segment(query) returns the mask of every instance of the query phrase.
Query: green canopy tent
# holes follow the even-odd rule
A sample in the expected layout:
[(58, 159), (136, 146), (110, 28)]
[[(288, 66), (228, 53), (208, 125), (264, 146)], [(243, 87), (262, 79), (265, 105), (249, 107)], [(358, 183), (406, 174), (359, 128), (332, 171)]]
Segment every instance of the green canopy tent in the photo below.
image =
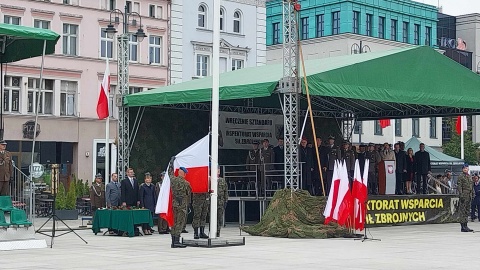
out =
[[(376, 119), (458, 115), (462, 114), (469, 115), (480, 113), (480, 95), (477, 95), (477, 89), (480, 84), (479, 76), (431, 48), (422, 46), (387, 51), (310, 60), (305, 61), (306, 70), (313, 107), (316, 116), (342, 118), (346, 113), (353, 114), (357, 120), (372, 120)], [(283, 75), (283, 65), (265, 65), (220, 74), (220, 97), (223, 101), (249, 98), (270, 97), (275, 91), (279, 81)], [(210, 100), (211, 77), (159, 88), (126, 96), (124, 103), (131, 107), (205, 102)], [(271, 104), (279, 104), (273, 96)], [(274, 108), (266, 103), (263, 107)]]
[[(44, 56), (47, 54), (53, 54), (55, 51), (55, 46), (60, 37), (60, 35), (50, 30), (0, 23), (0, 74), (3, 74), (3, 65), (6, 63), (16, 62), (21, 60), (39, 56), (42, 56), (40, 75), (40, 85), (43, 85), (43, 78)], [(4, 131), (3, 114), (3, 102), (0, 111), (0, 140), (3, 140)], [(33, 220), (34, 217), (33, 212), (33, 193), (31, 193), (29, 203), (29, 220)], [(34, 134), (36, 134), (37, 128), (39, 103), (37, 104), (35, 117)], [(34, 161), (34, 153), (36, 136), (33, 136), (31, 162), (31, 166)], [(3, 76), (0, 76), (0, 84), (2, 88), (0, 91), (0, 100), (3, 100)], [(30, 181), (30, 191), (33, 192), (33, 181)], [(41, 88), (38, 93), (41, 94)], [(37, 102), (41, 102), (39, 98)]]

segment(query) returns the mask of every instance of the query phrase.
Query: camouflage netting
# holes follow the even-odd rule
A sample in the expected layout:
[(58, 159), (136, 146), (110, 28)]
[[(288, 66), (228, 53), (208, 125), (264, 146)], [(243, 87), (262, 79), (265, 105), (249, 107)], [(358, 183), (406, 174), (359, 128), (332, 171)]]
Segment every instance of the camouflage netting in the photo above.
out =
[(242, 230), (254, 236), (282, 237), (283, 238), (329, 238), (344, 237), (349, 234), (346, 229), (334, 224), (328, 225), (324, 225), (324, 218), (323, 213), (327, 199), (323, 197), (316, 197), (312, 196), (307, 192), (303, 190), (291, 193), (290, 189), (284, 189), (276, 192), (264, 215), (259, 223), (253, 226), (243, 226)]

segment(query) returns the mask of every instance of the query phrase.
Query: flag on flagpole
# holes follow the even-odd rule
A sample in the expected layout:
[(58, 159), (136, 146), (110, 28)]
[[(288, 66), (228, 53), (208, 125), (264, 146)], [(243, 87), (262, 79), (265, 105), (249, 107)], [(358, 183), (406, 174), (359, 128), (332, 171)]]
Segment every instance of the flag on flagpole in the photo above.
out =
[(461, 135), (464, 130), (465, 132), (468, 128), (467, 123), (467, 117), (465, 116), (458, 116), (457, 118), (456, 127), (456, 131), (458, 135)]
[(345, 162), (343, 162), (340, 172), (340, 183), (338, 191), (338, 201), (334, 211), (334, 218), (340, 226), (344, 226), (347, 223), (348, 217), (352, 215), (353, 211), (353, 199), (350, 190), (348, 174)]
[(352, 195), (354, 199), (354, 206), (355, 210), (354, 215), (355, 225), (355, 229), (360, 230), (360, 231), (364, 229), (365, 223), (366, 206), (365, 204), (367, 200), (368, 194), (367, 187), (369, 162), (368, 158), (365, 162), (365, 168), (363, 176), (361, 174), (359, 165), (359, 161), (357, 159), (355, 166), (353, 188)]
[(192, 189), (192, 193), (204, 193), (209, 191), (209, 183), (208, 179), (209, 167), (209, 134), (181, 152), (175, 156), (174, 167), (175, 175), (177, 175), (179, 167), (183, 167), (187, 168), (188, 172), (185, 178), (190, 184)]
[(380, 125), (380, 126), (382, 129), (387, 127), (391, 125), (390, 119), (381, 119), (380, 121), (379, 119)]
[(97, 115), (100, 120), (103, 119), (107, 118), (109, 115), (109, 111), (108, 98), (110, 90), (110, 80), (109, 61), (107, 57), (106, 62), (106, 66), (104, 75), (102, 83), (100, 89), (100, 91), (97, 103)]
[(324, 212), (325, 220), (324, 224), (326, 224), (330, 223), (333, 219), (334, 210), (337, 202), (338, 196), (338, 189), (340, 182), (339, 176), (338, 173), (338, 162), (339, 161), (335, 160), (334, 169), (333, 171), (332, 182), (327, 200), (327, 203)]
[(156, 205), (155, 214), (159, 214), (160, 218), (166, 220), (169, 226), (173, 226), (174, 221), (173, 210), (172, 198), (171, 185), (170, 178), (168, 173), (169, 171), (169, 167), (167, 167), (166, 173), (162, 182), (159, 194)]

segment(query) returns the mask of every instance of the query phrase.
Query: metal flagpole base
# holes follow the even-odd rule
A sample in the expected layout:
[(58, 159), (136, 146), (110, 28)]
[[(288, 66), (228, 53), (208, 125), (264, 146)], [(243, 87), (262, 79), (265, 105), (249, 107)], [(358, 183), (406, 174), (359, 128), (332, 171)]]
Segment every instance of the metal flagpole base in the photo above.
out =
[[(355, 240), (361, 240), (362, 242), (369, 241), (381, 241), (381, 239), (377, 239), (372, 237), (373, 238), (369, 238), (367, 235), (367, 228), (365, 228), (364, 231), (364, 235), (362, 237), (354, 239)], [(371, 236), (371, 233), (370, 234)]]
[[(57, 216), (57, 215), (53, 214), (47, 219), (44, 224), (42, 224), (38, 230), (37, 229), (36, 233), (44, 235), (51, 238), (50, 248), (53, 248), (54, 238), (57, 237), (70, 233), (73, 233), (79, 238), (86, 244), (88, 244), (88, 242), (86, 241), (71, 228), (61, 219)], [(56, 221), (59, 221), (63, 223), (67, 228), (67, 230), (57, 230), (55, 224)], [(53, 223), (52, 229), (50, 230), (42, 230), (42, 229), (51, 219)], [(63, 233), (56, 235), (56, 234), (57, 231), (61, 231)], [(52, 234), (47, 234), (47, 232), (49, 232)]]
[(220, 247), (237, 246), (241, 246), (245, 245), (245, 237), (241, 237), (243, 238), (231, 239), (224, 238), (206, 239), (186, 239), (182, 238), (182, 244), (183, 244), (189, 247), (198, 247), (211, 248)]

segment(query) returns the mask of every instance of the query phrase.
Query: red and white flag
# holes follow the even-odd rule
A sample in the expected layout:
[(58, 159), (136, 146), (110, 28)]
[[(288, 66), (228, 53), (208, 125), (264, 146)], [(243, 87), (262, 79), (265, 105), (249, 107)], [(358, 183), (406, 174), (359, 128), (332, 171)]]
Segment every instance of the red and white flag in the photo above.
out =
[(358, 160), (356, 160), (354, 175), (354, 178), (352, 195), (354, 199), (354, 211), (355, 229), (359, 230), (363, 230), (365, 225), (366, 205), (368, 194), (367, 188), (369, 160), (367, 159), (365, 162), (365, 168), (363, 176), (361, 174)]
[(97, 103), (97, 115), (100, 120), (103, 119), (107, 118), (109, 115), (109, 105), (108, 98), (110, 90), (110, 80), (109, 61), (107, 57), (106, 63), (106, 67), (102, 83), (100, 89), (99, 97)]
[(338, 162), (336, 159), (335, 162), (332, 179), (332, 184), (331, 184), (326, 206), (324, 212), (325, 220), (324, 224), (328, 224), (329, 223), (333, 220), (334, 212), (338, 199), (338, 190), (340, 182), (338, 171)]
[(381, 119), (380, 121), (379, 119), (380, 126), (382, 129), (387, 127), (391, 125), (390, 119)]
[(344, 226), (347, 223), (348, 217), (351, 217), (353, 212), (353, 200), (350, 188), (347, 169), (345, 163), (343, 162), (340, 172), (340, 182), (338, 190), (338, 201), (334, 211), (334, 215), (333, 217), (337, 222), (340, 226)]
[[(178, 171), (180, 167), (184, 167), (189, 171), (184, 178), (191, 184), (192, 192), (197, 193), (208, 192), (209, 189), (208, 184), (209, 158), (209, 134), (181, 152), (175, 156), (174, 165), (174, 172), (177, 177)], [(167, 168), (167, 174), (164, 176), (156, 206), (155, 213), (160, 215), (160, 218), (164, 218), (171, 227), (174, 221), (171, 186), (170, 178), (168, 174), (169, 168)]]
[(467, 117), (465, 116), (458, 116), (457, 119), (456, 126), (456, 130), (458, 135), (461, 135), (464, 130), (465, 132), (468, 128), (467, 123)]
[(188, 171), (185, 179), (190, 183), (193, 193), (203, 193), (209, 191), (209, 180), (208, 176), (209, 170), (209, 134), (203, 138), (192, 145), (175, 156), (174, 166), (175, 174), (176, 176), (180, 167), (185, 167)]

